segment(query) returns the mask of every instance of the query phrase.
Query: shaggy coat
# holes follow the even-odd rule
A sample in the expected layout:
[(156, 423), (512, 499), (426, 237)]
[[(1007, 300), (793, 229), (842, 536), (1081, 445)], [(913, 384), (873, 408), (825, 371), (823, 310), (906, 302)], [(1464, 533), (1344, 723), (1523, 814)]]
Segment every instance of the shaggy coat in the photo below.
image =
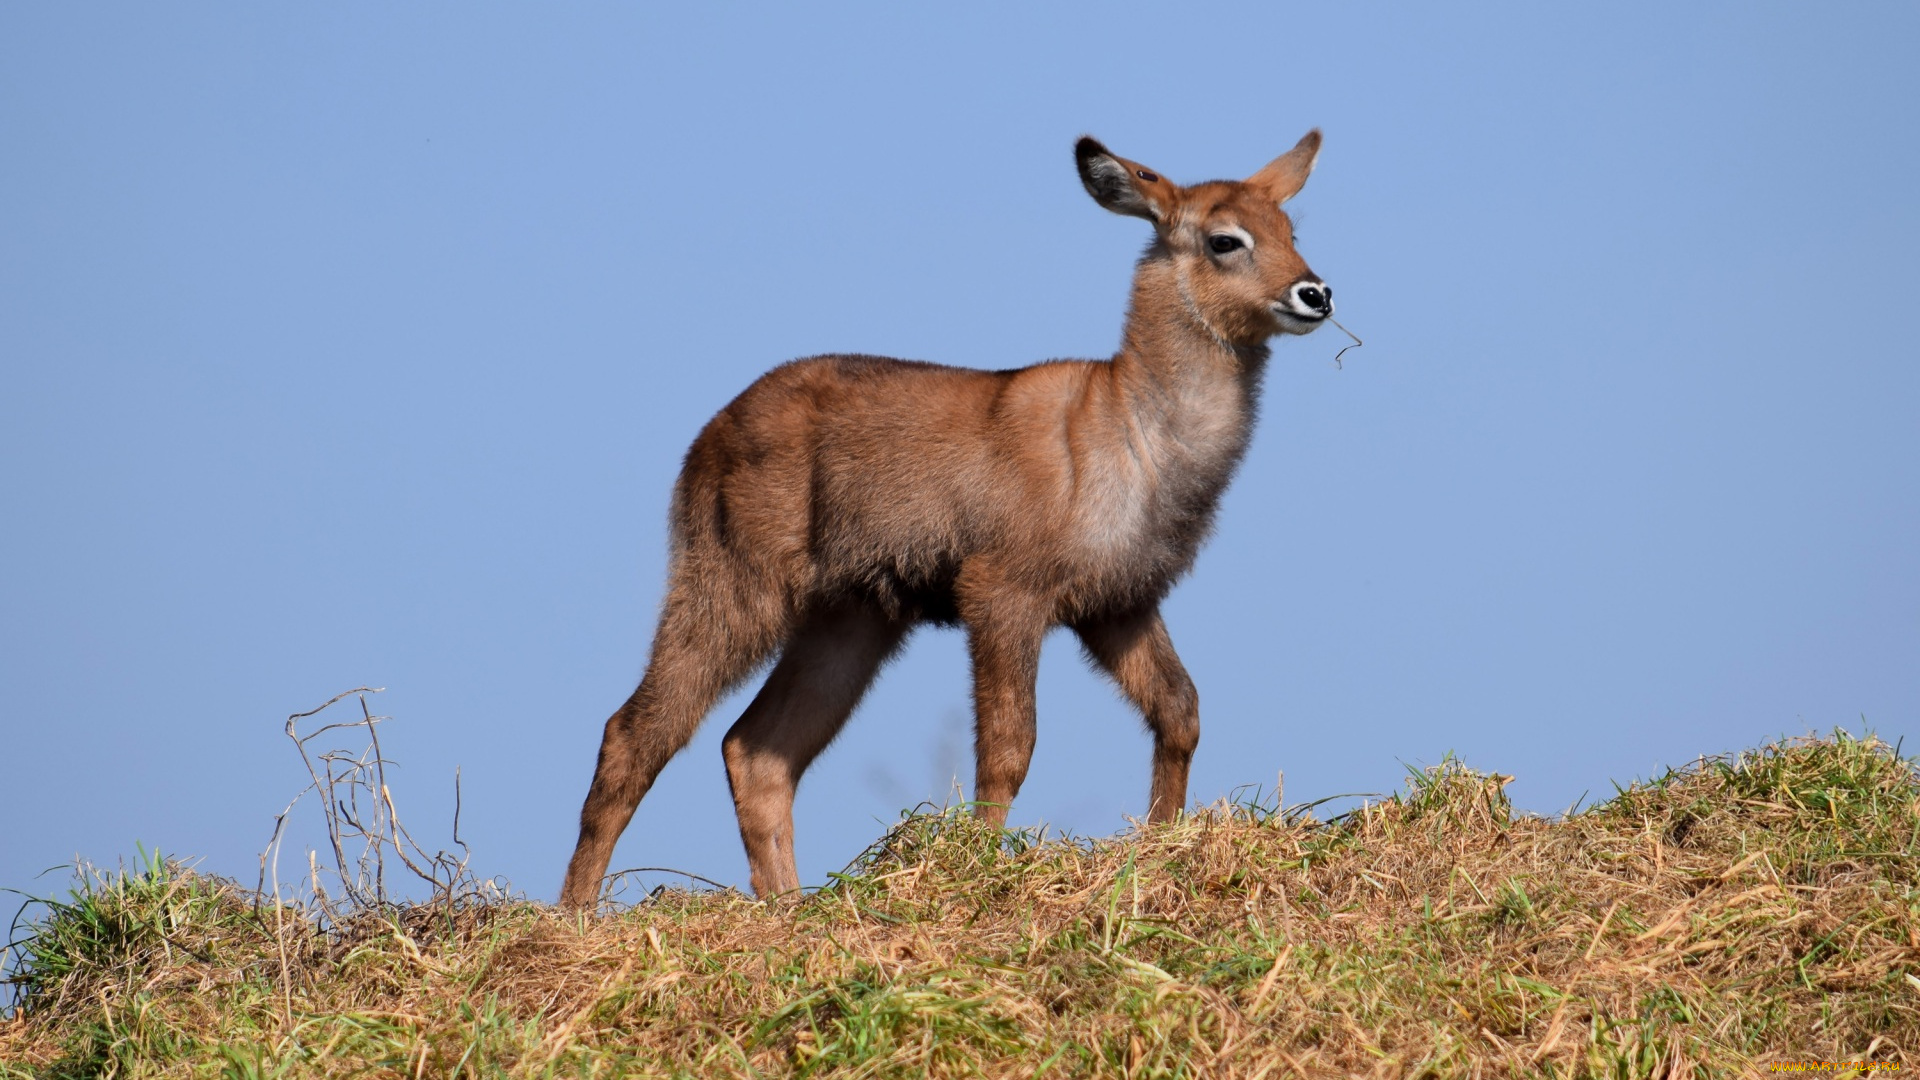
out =
[(921, 622), (965, 627), (974, 679), (977, 812), (1000, 824), (1027, 771), (1035, 739), (1035, 687), (1041, 639), (1052, 626), (1067, 625), (1142, 714), (1155, 739), (1148, 819), (1163, 822), (1181, 811), (1199, 730), (1197, 696), (1157, 610), (1208, 534), (1221, 495), (1248, 447), (1271, 336), (1312, 331), (1332, 313), (1331, 293), (1294, 250), (1291, 223), (1280, 205), (1304, 184), (1320, 146), (1317, 131), (1249, 179), (1181, 187), (1085, 138), (1075, 148), (1082, 184), (1103, 207), (1152, 222), (1155, 238), (1137, 265), (1121, 347), (1113, 357), (990, 372), (854, 354), (791, 361), (765, 374), (712, 418), (692, 444), (672, 495), (670, 579), (647, 670), (637, 689), (608, 721), (561, 902), (578, 908), (596, 903), (615, 842), (664, 764), (685, 745), (719, 697), (777, 654), (767, 682), (724, 740), (725, 760), (755, 889), (763, 897), (799, 888), (792, 847), (792, 802), (801, 773), (838, 732), (881, 666)]

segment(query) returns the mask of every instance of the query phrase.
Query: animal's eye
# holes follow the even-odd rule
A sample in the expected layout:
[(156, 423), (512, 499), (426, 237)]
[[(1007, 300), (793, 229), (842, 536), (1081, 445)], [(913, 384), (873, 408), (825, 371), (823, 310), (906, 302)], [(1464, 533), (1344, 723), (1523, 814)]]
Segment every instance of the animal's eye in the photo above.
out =
[(1208, 245), (1213, 253), (1222, 255), (1230, 253), (1243, 247), (1244, 243), (1239, 237), (1228, 234), (1218, 234), (1209, 238)]

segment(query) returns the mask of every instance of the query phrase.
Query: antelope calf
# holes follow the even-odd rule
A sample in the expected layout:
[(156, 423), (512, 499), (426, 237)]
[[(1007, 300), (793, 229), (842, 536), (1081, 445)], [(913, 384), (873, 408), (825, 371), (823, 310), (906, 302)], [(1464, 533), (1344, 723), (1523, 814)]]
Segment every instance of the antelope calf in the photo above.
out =
[(1137, 265), (1120, 349), (1110, 360), (1050, 362), (991, 372), (863, 355), (818, 356), (775, 367), (720, 411), (695, 438), (671, 496), (669, 582), (644, 679), (607, 723), (560, 901), (576, 908), (596, 903), (615, 842), (665, 763), (685, 745), (720, 696), (778, 653), (766, 683), (724, 739), (724, 757), (755, 892), (764, 897), (798, 889), (791, 810), (801, 774), (838, 733), (879, 669), (919, 623), (963, 626), (967, 632), (974, 691), (977, 813), (1000, 825), (1025, 778), (1035, 743), (1037, 662), (1045, 633), (1064, 624), (1141, 712), (1154, 738), (1149, 821), (1168, 821), (1181, 810), (1199, 732), (1197, 695), (1157, 610), (1206, 537), (1221, 495), (1248, 446), (1271, 336), (1312, 332), (1332, 315), (1332, 292), (1298, 256), (1284, 203), (1304, 186), (1321, 144), (1318, 130), (1247, 179), (1181, 186), (1085, 137), (1074, 150), (1082, 184), (1101, 207), (1151, 222), (1154, 238)]

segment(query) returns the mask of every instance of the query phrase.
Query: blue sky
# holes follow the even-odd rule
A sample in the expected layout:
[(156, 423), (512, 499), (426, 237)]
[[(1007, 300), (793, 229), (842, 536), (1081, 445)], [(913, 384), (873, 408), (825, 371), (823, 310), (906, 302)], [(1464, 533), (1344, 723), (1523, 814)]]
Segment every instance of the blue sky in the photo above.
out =
[[(796, 355), (853, 350), (986, 367), (1112, 352), (1144, 224), (1101, 212), (1074, 178), (1070, 146), (1083, 132), (1181, 182), (1248, 174), (1317, 125), (1327, 148), (1296, 208), (1301, 248), (1366, 344), (1335, 369), (1333, 332), (1276, 343), (1259, 432), (1206, 551), (1165, 611), (1201, 693), (1204, 733), (1190, 793), (1204, 802), (1285, 773), (1289, 801), (1390, 788), (1445, 753), (1516, 776), (1515, 800), (1542, 813), (1664, 766), (1834, 724), (1920, 734), (1920, 360), (1911, 327), (1920, 243), (1920, 14), (1910, 5), (1053, 6), (523, 8), (438, 3), (391, 7), (0, 7), (0, 747), (2, 886), (78, 856), (111, 862), (143, 841), (250, 881), (274, 814), (304, 780), (280, 723), (350, 685), (380, 684), (403, 815), (439, 840), (457, 764), (476, 867), (543, 898), (556, 891), (603, 721), (640, 674), (663, 577), (665, 499), (684, 447), (706, 418), (766, 368)], [(922, 631), (801, 788), (797, 838), (803, 879), (819, 883), (906, 807), (971, 778), (964, 655), (956, 632)], [(1039, 753), (1013, 819), (1104, 835), (1146, 809), (1148, 741), (1128, 709), (1055, 637), (1043, 664)], [(745, 883), (717, 741), (745, 700), (735, 696), (660, 779), (615, 858)]]

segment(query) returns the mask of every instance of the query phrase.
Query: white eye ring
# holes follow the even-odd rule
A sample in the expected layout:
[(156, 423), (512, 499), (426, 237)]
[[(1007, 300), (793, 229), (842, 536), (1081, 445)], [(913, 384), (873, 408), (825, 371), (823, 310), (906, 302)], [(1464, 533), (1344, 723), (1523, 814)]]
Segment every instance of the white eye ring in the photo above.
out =
[(1224, 256), (1242, 249), (1251, 249), (1254, 245), (1252, 236), (1243, 229), (1237, 227), (1229, 226), (1213, 233), (1207, 237), (1207, 247), (1213, 254)]

